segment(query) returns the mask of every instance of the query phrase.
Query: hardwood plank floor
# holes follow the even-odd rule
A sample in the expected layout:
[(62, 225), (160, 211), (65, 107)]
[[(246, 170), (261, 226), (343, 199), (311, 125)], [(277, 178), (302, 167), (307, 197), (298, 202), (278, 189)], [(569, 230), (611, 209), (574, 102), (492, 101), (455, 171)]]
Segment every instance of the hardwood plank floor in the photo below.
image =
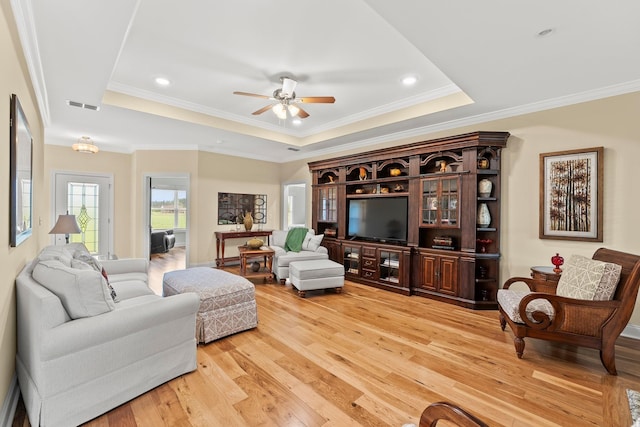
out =
[[(401, 426), (405, 423), (417, 423), (422, 410), (432, 402), (446, 400), (464, 408), (492, 426), (630, 426), (631, 422), (626, 396), (626, 388), (640, 390), (640, 342), (621, 337), (616, 348), (618, 377), (610, 376), (601, 365), (597, 351), (527, 339), (523, 360), (516, 357), (511, 333), (500, 330), (496, 311), (472, 311), (420, 297), (408, 297), (349, 282), (341, 294), (319, 291), (309, 292), (304, 300), (289, 287), (255, 280), (259, 323), (257, 328), (197, 347), (198, 369), (171, 381), (90, 422), (88, 426), (347, 426)], [(27, 426), (24, 407), (21, 402), (13, 425)]]

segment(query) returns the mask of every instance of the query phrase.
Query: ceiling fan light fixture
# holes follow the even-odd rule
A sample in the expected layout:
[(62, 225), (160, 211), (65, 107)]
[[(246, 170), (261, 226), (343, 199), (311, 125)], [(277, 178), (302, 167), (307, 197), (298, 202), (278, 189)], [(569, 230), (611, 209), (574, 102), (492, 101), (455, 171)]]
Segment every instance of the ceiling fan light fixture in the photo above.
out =
[(286, 119), (286, 111), (285, 107), (282, 103), (278, 103), (272, 107), (272, 110), (278, 118), (283, 120)]
[(297, 84), (297, 82), (296, 81), (286, 77), (282, 77), (281, 79), (283, 84), (282, 87), (281, 95), (286, 98), (292, 98), (294, 93), (295, 88)]
[(298, 107), (294, 105), (288, 105), (288, 110), (291, 116), (297, 116), (300, 111), (299, 107)]
[(94, 144), (90, 137), (86, 136), (82, 136), (76, 143), (72, 145), (72, 149), (79, 152), (83, 153), (94, 154), (99, 151), (98, 147)]

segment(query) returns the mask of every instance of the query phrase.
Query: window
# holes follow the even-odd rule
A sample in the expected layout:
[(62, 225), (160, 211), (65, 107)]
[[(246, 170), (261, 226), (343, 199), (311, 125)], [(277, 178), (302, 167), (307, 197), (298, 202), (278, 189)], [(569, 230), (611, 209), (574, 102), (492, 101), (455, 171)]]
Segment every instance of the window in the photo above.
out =
[(151, 225), (152, 229), (186, 229), (186, 220), (187, 206), (186, 191), (182, 190), (164, 189), (153, 188), (151, 191)]

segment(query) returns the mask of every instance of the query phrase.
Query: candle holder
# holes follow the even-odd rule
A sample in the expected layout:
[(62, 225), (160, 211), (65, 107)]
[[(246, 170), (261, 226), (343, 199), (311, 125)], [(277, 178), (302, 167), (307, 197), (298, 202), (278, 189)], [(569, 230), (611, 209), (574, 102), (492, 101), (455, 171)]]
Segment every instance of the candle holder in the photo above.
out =
[(555, 268), (553, 270), (556, 274), (560, 274), (563, 270), (559, 267), (564, 264), (564, 258), (557, 253), (555, 255), (551, 257), (551, 261)]

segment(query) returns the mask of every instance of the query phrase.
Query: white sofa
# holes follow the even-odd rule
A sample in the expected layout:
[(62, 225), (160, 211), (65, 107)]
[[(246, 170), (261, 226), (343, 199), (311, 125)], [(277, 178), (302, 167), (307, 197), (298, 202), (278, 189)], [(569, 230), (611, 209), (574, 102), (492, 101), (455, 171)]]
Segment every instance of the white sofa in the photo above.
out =
[(115, 302), (101, 272), (99, 263), (93, 263), (83, 244), (47, 247), (17, 276), (17, 342), (16, 369), (20, 388), (31, 426), (74, 426), (90, 420), (171, 379), (196, 369), (195, 317), (200, 302), (196, 293), (186, 293), (166, 298), (154, 294), (147, 284), (147, 259), (110, 260), (101, 262), (116, 295)]
[(289, 263), (297, 261), (303, 261), (323, 259), (328, 259), (328, 249), (320, 245), (323, 235), (315, 235), (314, 230), (309, 229), (302, 245), (302, 250), (299, 252), (287, 251), (284, 249), (287, 236), (289, 230), (273, 230), (270, 240), (270, 248), (275, 251), (272, 266), (272, 270), (277, 279), (284, 285), (289, 275)]

